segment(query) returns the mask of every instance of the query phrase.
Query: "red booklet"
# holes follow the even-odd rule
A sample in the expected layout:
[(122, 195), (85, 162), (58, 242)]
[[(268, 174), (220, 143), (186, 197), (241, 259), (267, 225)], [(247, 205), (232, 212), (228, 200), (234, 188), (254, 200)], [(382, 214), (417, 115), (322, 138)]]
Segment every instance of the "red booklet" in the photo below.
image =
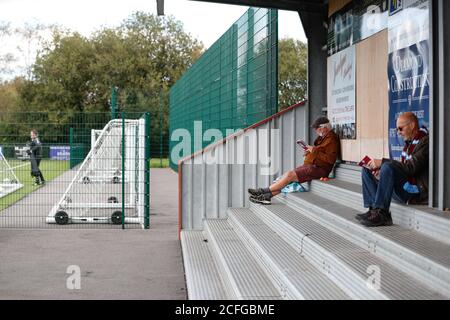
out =
[(305, 150), (307, 150), (307, 143), (306, 145), (305, 141), (301, 140), (297, 140), (297, 142), (295, 142)]
[(369, 163), (372, 159), (366, 155), (358, 164), (360, 166), (365, 167), (369, 169), (371, 169), (368, 165)]

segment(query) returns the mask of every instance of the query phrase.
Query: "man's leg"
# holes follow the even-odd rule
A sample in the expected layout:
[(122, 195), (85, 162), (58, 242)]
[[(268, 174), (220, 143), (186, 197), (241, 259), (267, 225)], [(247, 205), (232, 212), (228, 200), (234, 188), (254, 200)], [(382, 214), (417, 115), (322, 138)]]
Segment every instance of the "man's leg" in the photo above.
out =
[(373, 204), (374, 208), (366, 219), (362, 220), (362, 223), (366, 226), (371, 227), (392, 225), (392, 219), (389, 210), (394, 191), (404, 184), (408, 180), (405, 174), (391, 162), (387, 162), (382, 165), (380, 171), (380, 177), (376, 194), (374, 203)]
[(398, 168), (391, 162), (388, 162), (382, 165), (380, 173), (380, 179), (373, 207), (383, 209), (387, 212), (389, 212), (390, 206), (391, 201), (393, 196), (394, 190), (398, 190), (403, 187), (404, 184), (407, 180), (407, 176)]
[(279, 194), (284, 187), (292, 182), (298, 182), (298, 178), (296, 173), (293, 169), (284, 174), (282, 178), (271, 185), (269, 188), (273, 196)]
[(365, 208), (369, 208), (369, 211), (364, 213), (356, 214), (355, 217), (358, 220), (363, 220), (368, 218), (371, 213), (372, 208), (375, 201), (375, 196), (377, 192), (378, 185), (378, 181), (372, 173), (372, 171), (364, 167), (361, 172), (362, 182), (363, 204)]
[(365, 208), (372, 208), (375, 201), (375, 197), (377, 192), (378, 185), (378, 181), (374, 176), (370, 170), (364, 167), (361, 173), (362, 177), (363, 204)]
[(248, 190), (251, 195), (250, 197), (250, 201), (261, 204), (271, 204), (271, 198), (279, 194), (281, 189), (289, 183), (294, 181), (298, 181), (295, 171), (289, 171), (283, 175), (281, 179), (271, 185), (269, 188), (251, 189)]
[(297, 175), (294, 170), (285, 173), (282, 177), (282, 178), (277, 181), (271, 185), (267, 188), (250, 189), (248, 190), (250, 194), (256, 196), (260, 194), (269, 193), (273, 196), (274, 196), (280, 193), (281, 189), (282, 189), (287, 185), (292, 182), (298, 181)]

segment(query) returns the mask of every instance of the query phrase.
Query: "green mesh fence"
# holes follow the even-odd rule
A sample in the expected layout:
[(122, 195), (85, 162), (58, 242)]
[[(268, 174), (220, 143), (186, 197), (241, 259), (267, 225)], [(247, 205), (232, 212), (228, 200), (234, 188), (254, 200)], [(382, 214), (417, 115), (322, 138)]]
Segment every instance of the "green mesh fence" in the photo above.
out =
[(170, 137), (176, 129), (185, 129), (190, 132), (191, 142), (190, 152), (183, 151), (177, 154), (172, 154), (172, 150), (181, 141), (170, 141), (170, 166), (177, 171), (177, 160), (204, 147), (214, 141), (194, 141), (194, 121), (201, 121), (202, 133), (209, 129), (219, 129), (225, 138), (226, 130), (244, 128), (277, 112), (277, 81), (278, 53), (277, 10), (258, 8), (251, 8), (230, 27), (176, 83), (170, 91)]
[(0, 116), (0, 228), (149, 228), (149, 191), (151, 144), (150, 138), (151, 130), (150, 114), (146, 112), (119, 112), (116, 119), (111, 119), (111, 113), (34, 112), (18, 113), (2, 112)]

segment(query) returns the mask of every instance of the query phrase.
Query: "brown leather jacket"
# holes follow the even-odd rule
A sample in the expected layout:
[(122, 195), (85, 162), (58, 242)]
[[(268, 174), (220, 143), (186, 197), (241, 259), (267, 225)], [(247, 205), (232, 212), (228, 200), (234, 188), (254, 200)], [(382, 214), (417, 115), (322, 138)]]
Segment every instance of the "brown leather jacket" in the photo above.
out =
[(332, 170), (333, 166), (337, 159), (339, 153), (340, 145), (340, 141), (338, 137), (332, 129), (323, 137), (318, 137), (314, 142), (314, 147), (312, 152), (306, 155), (304, 160), (304, 164), (313, 164), (330, 172)]

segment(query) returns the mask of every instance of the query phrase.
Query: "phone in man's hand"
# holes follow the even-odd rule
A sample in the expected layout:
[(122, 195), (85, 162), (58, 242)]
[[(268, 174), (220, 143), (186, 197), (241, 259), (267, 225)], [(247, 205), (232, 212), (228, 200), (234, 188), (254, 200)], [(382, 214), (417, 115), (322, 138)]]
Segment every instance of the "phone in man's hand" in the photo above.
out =
[(309, 149), (307, 147), (307, 143), (306, 145), (305, 141), (300, 139), (301, 140), (297, 140), (296, 143), (305, 150)]

